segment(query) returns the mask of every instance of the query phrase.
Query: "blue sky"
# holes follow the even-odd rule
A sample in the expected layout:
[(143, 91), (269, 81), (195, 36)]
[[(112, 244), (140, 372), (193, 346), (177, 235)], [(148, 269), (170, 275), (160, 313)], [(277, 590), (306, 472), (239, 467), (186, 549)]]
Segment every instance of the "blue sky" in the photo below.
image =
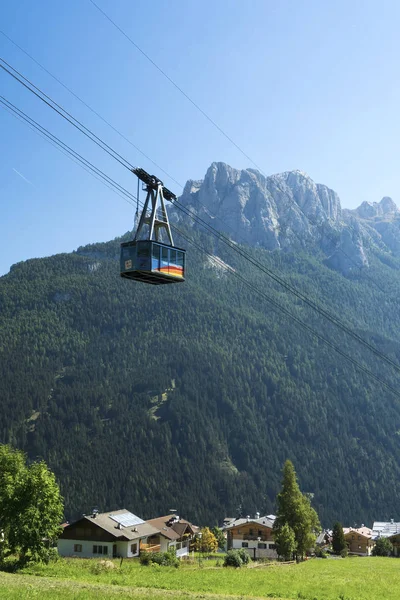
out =
[[(365, 200), (376, 201), (389, 194), (400, 205), (400, 172), (398, 164), (400, 137), (400, 38), (398, 34), (400, 2), (393, 1), (232, 0), (146, 0), (97, 0), (98, 4), (226, 131), (267, 174), (298, 168), (337, 191), (344, 207), (354, 207)], [(0, 4), (0, 28), (182, 184), (189, 178), (201, 178), (212, 161), (224, 161), (239, 169), (253, 166), (169, 83), (87, 0), (71, 0), (67, 2), (17, 0)], [(0, 275), (6, 273), (12, 264), (25, 259), (70, 251), (83, 244), (115, 238), (132, 227), (134, 209), (22, 124), (0, 109)], [(132, 191), (136, 189), (136, 179), (6, 75), (0, 72), (0, 93)], [(155, 167), (75, 99), (0, 34), (0, 55), (135, 164), (155, 173)], [(180, 188), (163, 175), (165, 183), (179, 194)]]

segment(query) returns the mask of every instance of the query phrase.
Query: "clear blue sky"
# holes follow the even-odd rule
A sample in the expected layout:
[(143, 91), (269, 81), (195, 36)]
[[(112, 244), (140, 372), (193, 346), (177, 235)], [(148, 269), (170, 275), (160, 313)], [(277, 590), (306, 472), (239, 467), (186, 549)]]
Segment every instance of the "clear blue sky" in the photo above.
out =
[[(298, 168), (337, 191), (344, 207), (354, 207), (365, 200), (377, 201), (389, 194), (400, 205), (399, 145), (400, 141), (400, 35), (400, 1), (247, 0), (170, 0), (96, 0), (99, 4), (268, 174)], [(87, 0), (59, 2), (52, 0), (16, 0), (0, 4), (0, 28), (184, 185), (187, 178), (201, 178), (212, 161), (223, 161), (239, 168), (253, 166), (206, 121)], [(13, 262), (72, 250), (82, 244), (114, 238), (132, 227), (133, 211), (129, 205), (0, 108), (0, 274), (6, 273)], [(136, 164), (154, 173), (155, 167), (92, 114), (0, 34), (0, 55)], [(5, 74), (0, 73), (1, 93), (121, 183), (135, 190), (136, 180)], [(178, 187), (164, 176), (164, 182), (179, 194)]]

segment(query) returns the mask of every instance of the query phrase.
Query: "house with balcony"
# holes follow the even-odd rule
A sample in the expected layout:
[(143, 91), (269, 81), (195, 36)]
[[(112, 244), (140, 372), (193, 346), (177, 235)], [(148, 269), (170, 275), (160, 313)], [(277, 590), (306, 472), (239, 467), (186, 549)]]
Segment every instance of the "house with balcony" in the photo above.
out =
[(57, 544), (58, 552), (61, 556), (73, 556), (85, 558), (114, 558), (118, 557), (129, 558), (139, 556), (141, 550), (148, 545), (148, 540), (156, 536), (160, 539), (168, 541), (158, 529), (125, 509), (103, 513), (93, 511), (91, 515), (86, 516), (64, 527)]
[(348, 547), (349, 553), (361, 556), (370, 556), (375, 545), (375, 537), (372, 529), (368, 528), (363, 525), (359, 528), (343, 528), (344, 536)]
[(275, 515), (269, 515), (261, 518), (258, 513), (254, 518), (249, 517), (236, 519), (223, 526), (223, 528), (227, 535), (227, 549), (246, 549), (252, 559), (267, 558), (278, 558), (272, 531), (275, 519)]
[(176, 550), (176, 555), (180, 557), (188, 555), (190, 550), (190, 545), (199, 529), (191, 523), (175, 514), (171, 514), (164, 516), (148, 520), (146, 523), (155, 528), (159, 533), (153, 535), (148, 537), (147, 547), (142, 548), (151, 551), (167, 551), (172, 548)]

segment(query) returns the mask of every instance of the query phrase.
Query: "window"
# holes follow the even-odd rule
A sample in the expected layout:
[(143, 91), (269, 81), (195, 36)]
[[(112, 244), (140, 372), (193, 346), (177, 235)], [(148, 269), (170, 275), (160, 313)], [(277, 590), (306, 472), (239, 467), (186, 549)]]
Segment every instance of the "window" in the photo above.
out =
[(174, 265), (178, 264), (177, 263), (177, 254), (176, 250), (172, 250), (171, 248), (170, 253), (170, 263)]
[(133, 543), (135, 544), (131, 544), (131, 553), (133, 554), (137, 554), (137, 543)]
[(248, 548), (248, 542), (242, 542), (242, 548)]
[(148, 257), (149, 255), (149, 246), (146, 242), (146, 244), (141, 243), (143, 244), (138, 245), (137, 255), (140, 257)]
[(108, 555), (108, 546), (103, 546), (103, 555)]
[(162, 266), (168, 266), (169, 260), (169, 249), (165, 247), (162, 247), (161, 252), (161, 258)]
[(184, 256), (183, 252), (182, 252), (178, 250), (177, 253), (177, 265), (183, 268), (184, 264)]
[(253, 530), (251, 527), (249, 530), (249, 535), (252, 536), (254, 535)]
[(265, 543), (258, 543), (258, 549), (267, 549), (267, 544)]
[(258, 537), (262, 537), (262, 531), (260, 530), (258, 530)]
[(152, 247), (152, 270), (159, 270), (160, 254), (160, 246), (153, 244)]
[(93, 545), (93, 554), (97, 554), (98, 545), (97, 547), (97, 545)]
[[(103, 554), (103, 546), (97, 545), (93, 545), (93, 554)], [(106, 552), (104, 553), (106, 554), (108, 553), (108, 549), (105, 545)]]
[(276, 549), (276, 545), (274, 544), (269, 544), (269, 548), (270, 550), (274, 550)]
[(80, 544), (75, 544), (74, 547), (74, 552), (82, 552), (82, 545)]

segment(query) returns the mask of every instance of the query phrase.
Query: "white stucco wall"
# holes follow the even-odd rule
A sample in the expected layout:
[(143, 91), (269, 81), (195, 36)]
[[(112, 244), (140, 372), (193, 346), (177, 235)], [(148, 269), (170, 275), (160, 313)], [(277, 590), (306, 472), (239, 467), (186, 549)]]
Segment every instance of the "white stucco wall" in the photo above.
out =
[[(58, 552), (61, 556), (74, 556), (84, 558), (90, 558), (109, 559), (113, 558), (113, 542), (99, 542), (76, 540), (59, 539), (57, 544)], [(138, 538), (129, 542), (120, 541), (115, 544), (117, 548), (117, 557), (131, 558), (139, 555), (140, 544)], [(107, 547), (108, 553), (106, 554), (93, 553), (93, 546), (98, 546)], [(74, 545), (82, 545), (82, 551), (78, 552), (74, 551)], [(136, 543), (136, 553), (131, 552), (131, 546)]]
[[(99, 542), (76, 540), (63, 539), (59, 539), (57, 544), (58, 552), (61, 556), (73, 556), (85, 558), (92, 558), (92, 557), (105, 559), (112, 558), (113, 554), (113, 543), (109, 542)], [(107, 547), (108, 553), (106, 554), (93, 554), (93, 546), (98, 546)], [(82, 545), (82, 551), (78, 552), (74, 551), (74, 545)]]
[[(251, 540), (233, 539), (232, 542), (232, 549), (239, 549), (243, 548), (242, 543), (247, 542), (248, 546), (243, 549), (247, 550), (251, 558), (277, 558), (278, 556), (276, 550), (270, 547), (275, 544), (273, 541), (267, 542), (262, 542), (267, 545), (267, 549), (258, 549), (258, 541)], [(253, 552), (255, 548), (255, 553)]]

